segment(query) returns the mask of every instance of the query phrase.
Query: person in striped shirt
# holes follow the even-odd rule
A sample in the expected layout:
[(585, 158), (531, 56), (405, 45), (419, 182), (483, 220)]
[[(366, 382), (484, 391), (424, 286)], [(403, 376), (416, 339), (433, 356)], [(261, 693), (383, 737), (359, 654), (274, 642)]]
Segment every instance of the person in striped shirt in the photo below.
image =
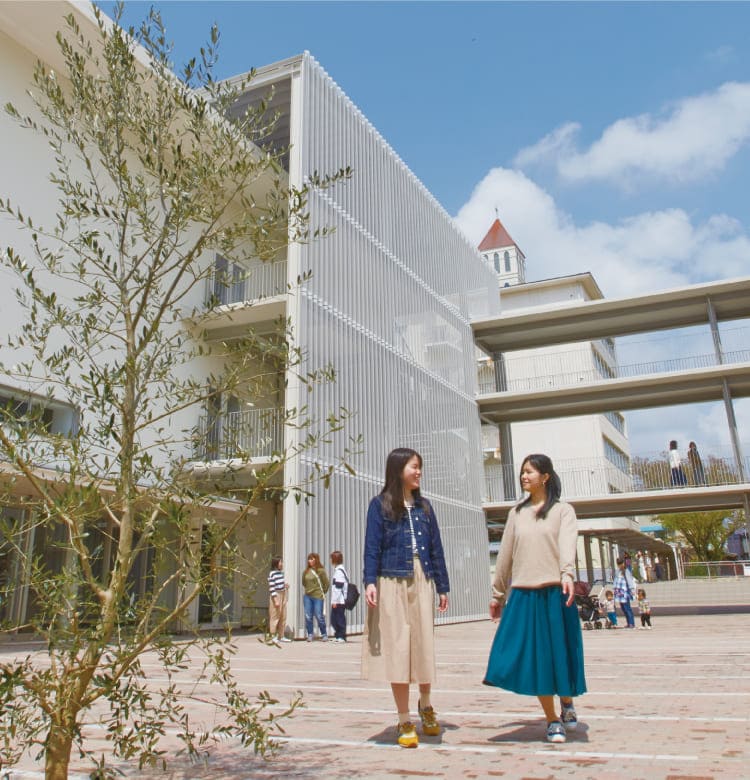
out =
[(269, 632), (271, 636), (271, 641), (275, 644), (292, 641), (285, 636), (288, 587), (289, 586), (284, 577), (283, 566), (283, 559), (279, 557), (272, 558), (271, 569), (268, 576), (269, 600)]

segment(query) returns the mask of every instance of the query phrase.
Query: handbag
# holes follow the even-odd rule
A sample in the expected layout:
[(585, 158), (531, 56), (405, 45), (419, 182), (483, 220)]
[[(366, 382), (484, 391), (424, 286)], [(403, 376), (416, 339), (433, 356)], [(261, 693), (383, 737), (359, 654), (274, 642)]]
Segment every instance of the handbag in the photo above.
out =
[(347, 593), (344, 604), (345, 609), (350, 610), (354, 609), (360, 598), (360, 593), (358, 587), (353, 583), (349, 579), (345, 569), (343, 570), (347, 580)]

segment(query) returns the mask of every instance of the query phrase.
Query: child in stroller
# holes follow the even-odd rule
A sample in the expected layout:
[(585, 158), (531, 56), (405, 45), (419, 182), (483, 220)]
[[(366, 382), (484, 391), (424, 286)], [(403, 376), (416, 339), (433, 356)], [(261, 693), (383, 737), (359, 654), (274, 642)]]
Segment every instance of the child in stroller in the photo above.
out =
[(582, 628), (586, 630), (601, 629), (603, 624), (599, 601), (591, 595), (590, 589), (588, 583), (583, 581), (577, 581), (574, 586), (574, 597), (582, 624)]

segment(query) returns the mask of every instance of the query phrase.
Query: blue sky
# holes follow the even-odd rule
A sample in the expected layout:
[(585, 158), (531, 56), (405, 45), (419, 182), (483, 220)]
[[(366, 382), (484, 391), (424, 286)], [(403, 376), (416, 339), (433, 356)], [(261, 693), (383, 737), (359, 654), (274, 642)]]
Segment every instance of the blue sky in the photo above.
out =
[[(211, 22), (218, 22), (222, 36), (219, 76), (228, 76), (309, 50), (364, 113), (473, 241), (480, 241), (498, 209), (504, 224), (526, 255), (529, 280), (590, 270), (608, 297), (665, 289), (684, 284), (750, 274), (750, 143), (750, 3), (542, 2), (155, 2), (176, 45), (175, 60), (179, 65), (206, 40)], [(657, 410), (628, 415), (633, 450), (661, 450), (664, 424), (675, 437), (727, 443), (717, 404), (692, 410)], [(741, 435), (750, 442), (750, 407), (738, 402)], [(135, 22), (145, 14), (150, 4), (130, 1), (125, 19)]]

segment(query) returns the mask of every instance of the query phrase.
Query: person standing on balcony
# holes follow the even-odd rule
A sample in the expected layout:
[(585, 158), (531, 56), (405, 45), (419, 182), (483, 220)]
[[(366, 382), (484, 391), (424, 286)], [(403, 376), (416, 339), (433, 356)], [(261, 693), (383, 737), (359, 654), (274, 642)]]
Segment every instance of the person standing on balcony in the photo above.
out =
[(368, 606), (362, 650), (362, 678), (390, 682), (398, 717), (398, 744), (405, 748), (416, 748), (418, 744), (417, 732), (411, 721), (409, 703), (410, 683), (417, 683), (419, 690), (418, 711), (424, 736), (439, 736), (441, 728), (431, 701), (431, 687), (435, 677), (434, 621), (435, 593), (438, 597), (438, 611), (444, 613), (448, 607), (449, 580), (439, 528), (433, 507), (421, 494), (420, 487), (423, 463), (421, 455), (411, 448), (396, 448), (387, 456), (384, 488), (370, 502), (367, 514), (364, 554), (365, 597)]
[(274, 644), (291, 641), (285, 636), (288, 593), (289, 586), (285, 579), (283, 569), (283, 561), (281, 557), (272, 558), (271, 569), (268, 576), (269, 598), (269, 633)]
[(307, 558), (307, 566), (302, 575), (302, 582), (304, 590), (303, 604), (304, 610), (307, 641), (312, 643), (314, 635), (314, 619), (318, 622), (321, 641), (328, 641), (324, 611), (324, 599), (330, 585), (327, 574), (321, 563), (318, 553), (310, 553)]
[(626, 628), (635, 628), (635, 624), (633, 612), (630, 603), (633, 599), (635, 595), (635, 585), (632, 573), (625, 566), (623, 559), (617, 558), (618, 571), (615, 576), (613, 584), (614, 594), (615, 599), (619, 604), (622, 612), (626, 619)]
[(683, 468), (680, 454), (678, 449), (676, 440), (671, 440), (669, 444), (669, 451), (668, 456), (671, 473), (670, 480), (670, 485), (681, 487), (687, 485), (687, 479)]
[(688, 448), (687, 457), (693, 479), (694, 485), (706, 485), (706, 478), (704, 469), (700, 455), (695, 442), (691, 441)]
[[(524, 459), (520, 473), (520, 486), (529, 495), (509, 512), (497, 559), (492, 600), (489, 605), (490, 619), (499, 620), (503, 600), (507, 597), (507, 603), (491, 648), (484, 683), (522, 694), (537, 696), (546, 717), (546, 741), (557, 743), (566, 742), (566, 731), (577, 728), (577, 717), (572, 698), (586, 692), (582, 636), (578, 612), (574, 602), (574, 577), (578, 530), (575, 512), (569, 504), (560, 501), (561, 483), (549, 457), (542, 454), (531, 454)], [(560, 714), (555, 708), (555, 695), (560, 697)]]

